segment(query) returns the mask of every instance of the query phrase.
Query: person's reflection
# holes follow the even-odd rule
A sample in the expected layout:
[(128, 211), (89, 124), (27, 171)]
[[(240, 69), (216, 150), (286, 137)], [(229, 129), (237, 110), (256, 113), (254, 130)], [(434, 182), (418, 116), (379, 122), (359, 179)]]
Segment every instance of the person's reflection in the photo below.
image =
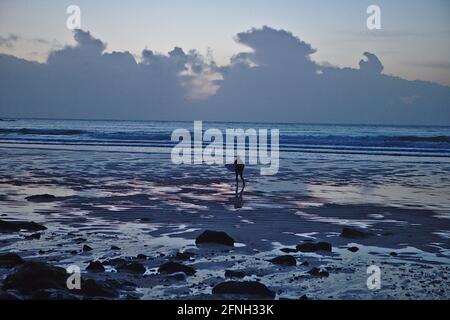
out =
[(243, 199), (244, 191), (244, 186), (241, 191), (242, 192), (237, 193), (236, 191), (236, 194), (234, 198), (234, 208), (237, 209), (241, 209), (244, 204), (244, 197)]

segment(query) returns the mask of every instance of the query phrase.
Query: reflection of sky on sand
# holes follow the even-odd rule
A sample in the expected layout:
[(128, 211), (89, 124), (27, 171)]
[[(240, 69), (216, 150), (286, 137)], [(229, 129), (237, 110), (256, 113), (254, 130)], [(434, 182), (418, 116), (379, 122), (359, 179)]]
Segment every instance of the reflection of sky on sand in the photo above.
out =
[(383, 204), (392, 206), (426, 208), (432, 210), (437, 209), (437, 211), (444, 210), (450, 213), (448, 206), (450, 205), (450, 194), (437, 194), (433, 192), (428, 193), (426, 188), (421, 188), (408, 186), (394, 185), (384, 185), (366, 185), (362, 186), (348, 185), (341, 186), (319, 185), (307, 185), (307, 192), (313, 197), (324, 199), (327, 203), (344, 204)]
[[(380, 222), (378, 220), (373, 220), (363, 219), (356, 217), (356, 219), (347, 219), (336, 217), (323, 217), (315, 214), (311, 214), (300, 211), (297, 211), (295, 214), (309, 221), (328, 223), (344, 226), (349, 226), (361, 228), (366, 229)], [(401, 225), (406, 225), (409, 224), (405, 221), (399, 221), (391, 219), (384, 219), (383, 222), (386, 223), (393, 223)]]

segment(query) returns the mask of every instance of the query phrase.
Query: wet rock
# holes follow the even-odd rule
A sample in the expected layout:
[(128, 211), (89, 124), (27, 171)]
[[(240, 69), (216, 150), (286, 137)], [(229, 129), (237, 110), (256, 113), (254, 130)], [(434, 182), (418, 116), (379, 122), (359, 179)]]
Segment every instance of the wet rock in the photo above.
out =
[(295, 248), (283, 248), (279, 250), (285, 253), (295, 253), (299, 251)]
[(310, 274), (314, 276), (323, 277), (327, 277), (329, 276), (329, 272), (325, 271), (326, 270), (321, 270), (318, 268), (315, 267), (313, 268), (309, 271), (307, 272)]
[(11, 268), (22, 264), (25, 262), (19, 255), (12, 253), (6, 253), (8, 254), (4, 254), (0, 255), (0, 267), (2, 267)]
[(167, 279), (178, 281), (185, 281), (187, 276), (186, 275), (184, 272), (177, 272), (175, 273), (169, 274), (167, 277)]
[(16, 232), (21, 230), (36, 231), (46, 230), (47, 228), (46, 227), (35, 222), (11, 221), (0, 220), (0, 232)]
[(359, 248), (354, 246), (347, 249), (347, 250), (351, 252), (355, 252), (359, 251)]
[(109, 260), (103, 263), (107, 265), (118, 266), (126, 264), (128, 261), (122, 258), (116, 258)]
[(226, 278), (244, 278), (246, 276), (245, 272), (242, 271), (226, 270), (224, 275), (225, 275)]
[(324, 242), (320, 242), (316, 243), (312, 242), (306, 242), (299, 245), (297, 245), (297, 250), (301, 252), (315, 252), (320, 251), (331, 252), (332, 250), (332, 246), (330, 243)]
[(81, 293), (85, 296), (96, 297), (100, 297), (115, 298), (119, 295), (116, 289), (111, 285), (106, 282), (102, 281), (96, 281), (92, 279), (88, 279), (84, 281), (83, 280), (81, 287)]
[(183, 272), (187, 275), (189, 276), (195, 274), (196, 271), (192, 267), (184, 265), (179, 263), (173, 262), (168, 262), (161, 265), (158, 270), (161, 273), (172, 273)]
[(34, 195), (26, 197), (25, 199), (32, 202), (36, 202), (40, 203), (45, 202), (51, 202), (56, 200), (57, 199), (54, 195), (46, 194), (41, 194), (39, 195)]
[(87, 239), (80, 237), (77, 238), (73, 240), (75, 241), (73, 242), (78, 243), (82, 243), (87, 241)]
[(138, 254), (136, 258), (140, 260), (147, 260), (148, 256), (147, 258), (147, 255), (143, 254)]
[(112, 245), (110, 249), (113, 250), (121, 250), (120, 247), (113, 245), (113, 247)]
[(100, 261), (93, 261), (89, 263), (89, 264), (86, 268), (86, 270), (90, 271), (99, 272), (104, 272), (105, 270), (105, 269), (103, 265)]
[(371, 236), (373, 234), (366, 232), (362, 231), (346, 227), (344, 227), (340, 235), (341, 237), (353, 239), (358, 239), (367, 238)]
[(119, 271), (137, 273), (142, 274), (146, 272), (146, 269), (144, 265), (138, 262), (128, 262), (130, 263), (126, 263), (118, 265), (118, 267), (117, 267)]
[(179, 260), (190, 260), (193, 256), (193, 254), (192, 253), (184, 252), (177, 252), (177, 253), (174, 257), (174, 259)]
[(234, 246), (234, 239), (224, 232), (220, 232), (208, 230), (206, 230), (200, 235), (196, 238), (196, 244), (218, 244), (228, 246)]
[(68, 275), (65, 269), (57, 267), (41, 262), (27, 261), (17, 271), (7, 276), (2, 287), (6, 290), (10, 289), (14, 289), (24, 294), (30, 294), (41, 289), (66, 289), (66, 282)]
[(264, 285), (259, 282), (253, 281), (246, 281), (242, 282), (238, 281), (226, 281), (228, 282), (223, 282), (215, 286), (212, 290), (212, 294), (221, 294), (244, 295), (248, 295), (261, 297), (268, 298), (275, 298), (275, 292), (270, 290)]
[(283, 255), (285, 256), (281, 256), (271, 259), (270, 261), (275, 264), (285, 266), (295, 266), (296, 264), (296, 258), (290, 255)]
[(23, 237), (27, 240), (39, 240), (41, 236), (41, 234), (39, 233), (34, 233), (30, 235)]
[(395, 252), (390, 252), (390, 256), (395, 257), (399, 255)]
[(301, 300), (310, 300), (308, 296), (305, 294), (303, 295), (298, 299)]
[(83, 245), (83, 248), (81, 249), (85, 252), (88, 252), (93, 250), (92, 247), (91, 247), (88, 245)]

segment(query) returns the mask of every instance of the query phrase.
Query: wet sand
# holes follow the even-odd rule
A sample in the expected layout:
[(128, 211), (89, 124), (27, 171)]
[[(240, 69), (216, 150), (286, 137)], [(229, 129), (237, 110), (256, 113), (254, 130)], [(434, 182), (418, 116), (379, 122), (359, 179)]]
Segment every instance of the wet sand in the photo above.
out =
[[(421, 299), (450, 299), (450, 203), (443, 179), (448, 179), (448, 164), (422, 163), (407, 169), (386, 157), (375, 160), (353, 157), (330, 161), (318, 154), (285, 160), (277, 177), (260, 177), (258, 168), (246, 167), (247, 186), (243, 194), (243, 208), (235, 208), (234, 176), (222, 166), (173, 166), (166, 154), (140, 154), (12, 149), (2, 149), (5, 157), (0, 164), (0, 219), (6, 221), (34, 221), (47, 227), (42, 231), (0, 232), (0, 254), (16, 253), (26, 261), (41, 261), (64, 268), (74, 264), (81, 267), (83, 279), (115, 280), (119, 299), (192, 299), (255, 298), (248, 295), (225, 296), (211, 293), (215, 285), (228, 280), (260, 282), (276, 294), (275, 299)], [(235, 240), (234, 247), (218, 245), (196, 245), (195, 240), (205, 230), (223, 231)], [(158, 268), (170, 260), (191, 267), (196, 271), (194, 275), (168, 274), (159, 272)], [(381, 289), (369, 290), (367, 286), (367, 269), (371, 264), (381, 267)], [(295, 249), (297, 245), (310, 242), (326, 242), (332, 245), (331, 252), (301, 252)], [(345, 226), (361, 231), (371, 236), (351, 239), (340, 236)], [(286, 255), (294, 257), (296, 266), (274, 264), (271, 259)], [(133, 272), (124, 269), (122, 265), (135, 261), (145, 267), (145, 272)], [(106, 272), (90, 272), (85, 269), (93, 261), (101, 261)], [(25, 199), (30, 196), (48, 194), (57, 198), (37, 202)], [(13, 268), (0, 267), (1, 279), (15, 272), (20, 266)], [(225, 278), (225, 270), (242, 271), (243, 277)], [(421, 174), (431, 167), (438, 173), (434, 177)], [(434, 179), (440, 179), (440, 188), (430, 189)], [(12, 290), (13, 295), (22, 298), (32, 297)], [(92, 251), (83, 251), (83, 245), (91, 246)], [(420, 178), (424, 185), (413, 182)], [(316, 267), (320, 273), (309, 272)], [(176, 256), (180, 252), (189, 254)]]

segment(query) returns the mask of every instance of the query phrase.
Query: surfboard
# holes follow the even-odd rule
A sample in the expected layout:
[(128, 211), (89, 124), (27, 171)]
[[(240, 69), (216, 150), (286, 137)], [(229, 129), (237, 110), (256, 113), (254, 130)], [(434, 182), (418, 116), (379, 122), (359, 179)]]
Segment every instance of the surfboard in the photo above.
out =
[(234, 172), (236, 171), (234, 163), (232, 164), (225, 164), (225, 167), (230, 171)]

